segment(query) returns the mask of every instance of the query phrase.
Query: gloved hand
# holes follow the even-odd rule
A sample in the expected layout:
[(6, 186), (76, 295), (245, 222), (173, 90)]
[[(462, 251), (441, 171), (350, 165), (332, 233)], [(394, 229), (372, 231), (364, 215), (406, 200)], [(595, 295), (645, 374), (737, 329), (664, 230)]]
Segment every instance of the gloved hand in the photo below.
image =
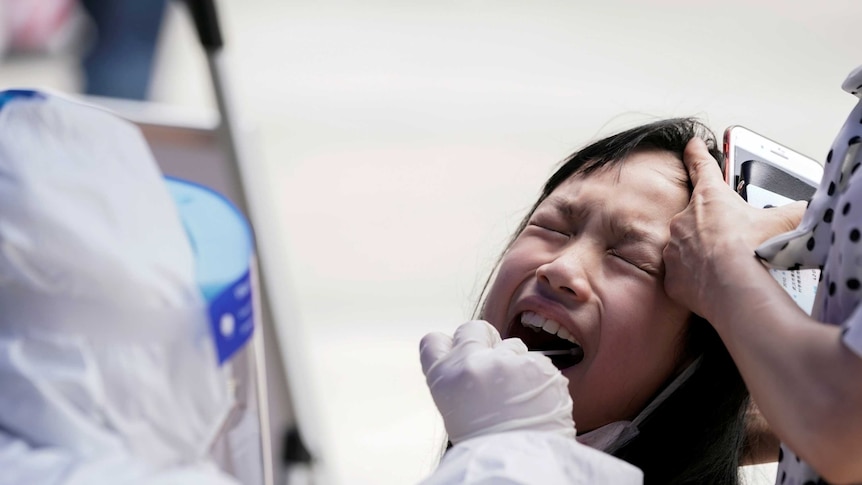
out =
[(514, 430), (547, 431), (575, 438), (575, 426), (572, 416), (572, 401), (567, 388), (568, 380), (554, 367), (549, 358), (539, 354), (530, 354), (521, 339), (513, 338), (502, 341), (498, 332), (488, 322), (476, 320), (465, 323), (456, 330), (453, 338), (441, 333), (431, 333), (422, 338), (420, 345), (420, 355), (423, 371), (434, 401), (443, 418), (446, 430), (453, 444), (478, 436)]

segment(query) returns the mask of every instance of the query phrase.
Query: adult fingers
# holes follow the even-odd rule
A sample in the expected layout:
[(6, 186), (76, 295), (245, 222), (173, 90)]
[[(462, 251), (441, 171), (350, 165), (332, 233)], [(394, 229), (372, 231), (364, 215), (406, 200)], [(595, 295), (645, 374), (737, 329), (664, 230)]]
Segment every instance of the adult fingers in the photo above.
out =
[(474, 320), (463, 324), (456, 329), (453, 340), (453, 347), (457, 347), (465, 351), (469, 352), (492, 348), (502, 340), (499, 334), (488, 322), (480, 320)]
[(683, 162), (694, 187), (701, 185), (715, 183), (724, 185), (724, 177), (717, 162), (710, 153), (704, 141), (698, 137), (694, 137), (688, 142), (683, 153)]
[(773, 219), (775, 220), (779, 230), (783, 232), (789, 231), (794, 229), (800, 224), (808, 205), (806, 201), (796, 201), (779, 207), (776, 207), (769, 210), (775, 213)]
[(520, 338), (508, 338), (495, 345), (495, 348), (501, 348), (506, 349), (517, 355), (524, 355), (528, 353), (528, 349), (524, 343)]
[(807, 205), (806, 201), (795, 201), (795, 202), (763, 210), (762, 214), (767, 217), (762, 218), (758, 226), (760, 230), (760, 239), (755, 242), (759, 245), (764, 241), (776, 235), (791, 231), (798, 227), (804, 215)]
[(453, 338), (447, 335), (439, 332), (435, 332), (425, 335), (420, 342), (420, 359), (423, 373), (427, 376), (431, 368), (444, 357), (450, 353), (453, 345)]

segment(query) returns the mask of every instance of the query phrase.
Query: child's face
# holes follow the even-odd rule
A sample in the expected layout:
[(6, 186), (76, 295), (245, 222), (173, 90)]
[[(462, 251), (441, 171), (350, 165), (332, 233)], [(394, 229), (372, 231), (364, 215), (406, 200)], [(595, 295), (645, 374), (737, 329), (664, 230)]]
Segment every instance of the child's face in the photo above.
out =
[[(577, 174), (561, 184), (538, 208), (503, 258), (485, 303), (483, 316), (506, 337), (521, 337), (532, 350), (570, 346), (558, 337), (568, 334), (583, 348), (583, 360), (561, 371), (569, 380), (569, 388), (574, 404), (573, 416), (580, 433), (614, 421), (634, 418), (678, 367), (684, 344), (683, 336), (691, 312), (669, 299), (663, 288), (662, 251), (669, 237), (669, 220), (686, 206), (689, 198), (684, 167), (672, 153), (662, 151), (642, 151), (629, 156), (623, 163), (601, 168), (586, 177)], [(522, 324), (522, 318), (541, 326), (545, 318), (544, 330), (534, 330)]]

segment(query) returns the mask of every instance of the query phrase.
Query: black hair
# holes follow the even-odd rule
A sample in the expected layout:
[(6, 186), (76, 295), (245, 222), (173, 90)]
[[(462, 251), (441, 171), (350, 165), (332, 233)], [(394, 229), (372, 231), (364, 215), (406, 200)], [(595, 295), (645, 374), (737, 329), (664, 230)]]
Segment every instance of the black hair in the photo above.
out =
[[(693, 313), (684, 335), (685, 349), (680, 359), (681, 366), (701, 355), (700, 363), (692, 375), (639, 425), (639, 435), (612, 454), (644, 470), (644, 484), (739, 484), (738, 469), (741, 459), (748, 391), (736, 367), (712, 325)], [(657, 121), (620, 132), (592, 143), (566, 158), (545, 184), (540, 196), (519, 226), (507, 246), (507, 250), (526, 226), (535, 209), (562, 183), (574, 175), (586, 175), (602, 167), (623, 163), (630, 154), (650, 150), (671, 152), (682, 162), (684, 147), (693, 138), (698, 137), (704, 140), (711, 154), (723, 168), (724, 157), (711, 130), (695, 118), (677, 118)], [(483, 305), (484, 297), (494, 273), (488, 277), (478, 309)], [(666, 385), (676, 376), (670, 376)]]

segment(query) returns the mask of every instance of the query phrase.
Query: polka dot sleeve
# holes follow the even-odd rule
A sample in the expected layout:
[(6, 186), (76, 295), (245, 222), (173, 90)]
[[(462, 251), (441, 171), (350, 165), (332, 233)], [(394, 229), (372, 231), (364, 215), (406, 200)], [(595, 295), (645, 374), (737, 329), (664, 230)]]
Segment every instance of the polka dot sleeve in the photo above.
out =
[[(862, 134), (862, 100), (851, 112), (825, 159), (823, 180), (811, 201), (798, 229), (769, 240), (757, 249), (757, 254), (772, 267), (779, 269), (813, 268), (822, 270), (812, 316), (822, 322), (844, 326), (844, 342), (862, 357), (862, 311), (858, 309), (862, 293), (862, 201)], [(842, 87), (856, 96), (862, 97), (862, 66), (853, 71)]]

